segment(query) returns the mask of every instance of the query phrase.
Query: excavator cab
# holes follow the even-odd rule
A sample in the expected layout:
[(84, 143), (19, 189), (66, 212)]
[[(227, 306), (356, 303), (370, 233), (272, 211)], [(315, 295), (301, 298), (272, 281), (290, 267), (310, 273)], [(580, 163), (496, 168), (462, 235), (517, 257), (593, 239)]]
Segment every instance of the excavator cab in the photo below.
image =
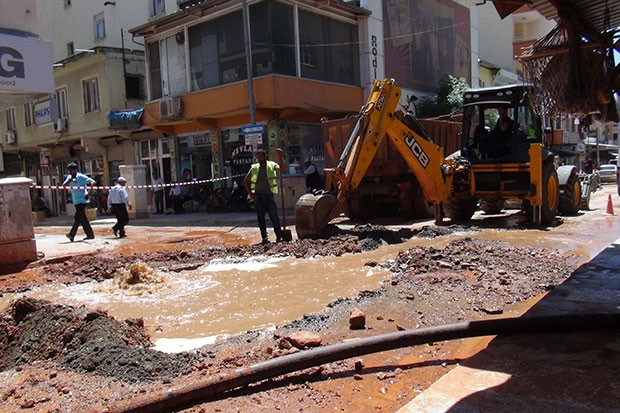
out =
[[(475, 183), (472, 198), (478, 200), (479, 207), (487, 213), (497, 213), (502, 210), (505, 200), (519, 200), (532, 220), (537, 223), (548, 224), (554, 219), (558, 208), (559, 196), (559, 184), (553, 161), (553, 154), (543, 147), (543, 127), (540, 117), (534, 114), (529, 104), (527, 85), (516, 84), (489, 88), (467, 90), (463, 96), (463, 122), (461, 155), (471, 163)], [(466, 215), (473, 214), (473, 210), (469, 210)]]
[(528, 160), (529, 145), (533, 143), (542, 143), (542, 126), (541, 119), (533, 113), (528, 103), (526, 90), (523, 85), (511, 85), (501, 87), (469, 90), (464, 95), (462, 144), (461, 155), (475, 163), (494, 163), (510, 161), (523, 162)]

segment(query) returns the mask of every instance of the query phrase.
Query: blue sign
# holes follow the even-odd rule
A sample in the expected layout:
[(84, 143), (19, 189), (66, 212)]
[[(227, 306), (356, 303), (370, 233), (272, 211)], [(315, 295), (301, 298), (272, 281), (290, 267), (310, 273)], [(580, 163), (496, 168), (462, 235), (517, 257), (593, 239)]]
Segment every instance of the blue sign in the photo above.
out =
[(255, 135), (259, 134), (259, 135), (264, 133), (264, 125), (260, 124), (251, 124), (253, 125), (248, 125), (241, 127), (241, 130), (242, 134), (247, 135)]

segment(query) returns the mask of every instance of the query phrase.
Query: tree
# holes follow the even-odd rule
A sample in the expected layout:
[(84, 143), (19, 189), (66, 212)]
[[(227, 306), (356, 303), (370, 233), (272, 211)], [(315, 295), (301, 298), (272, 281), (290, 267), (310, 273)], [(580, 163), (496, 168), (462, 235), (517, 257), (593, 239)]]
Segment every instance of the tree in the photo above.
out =
[(428, 117), (435, 117), (448, 114), (460, 113), (462, 110), (462, 97), (464, 92), (469, 86), (464, 78), (458, 78), (451, 75), (444, 75), (440, 81), (439, 87), (435, 98), (425, 97), (416, 106), (418, 112), (417, 116), (421, 118)]

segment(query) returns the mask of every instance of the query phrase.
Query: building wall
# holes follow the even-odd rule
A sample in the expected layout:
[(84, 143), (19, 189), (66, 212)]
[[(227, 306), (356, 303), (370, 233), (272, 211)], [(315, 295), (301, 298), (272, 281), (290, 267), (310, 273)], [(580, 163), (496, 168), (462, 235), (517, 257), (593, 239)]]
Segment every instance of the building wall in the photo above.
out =
[(514, 36), (514, 26), (511, 17), (501, 20), (492, 2), (488, 2), (479, 6), (475, 6), (478, 16), (478, 33), (479, 59), (492, 63), (501, 68), (513, 70), (513, 53), (512, 44)]
[[(70, 6), (64, 6), (63, 0), (36, 0), (39, 16), (39, 32), (43, 38), (53, 41), (53, 58), (55, 62), (68, 57), (67, 50), (67, 44), (73, 42), (75, 49), (90, 49), (96, 46), (111, 47), (120, 47), (124, 43), (125, 49), (143, 50), (143, 45), (133, 42), (132, 36), (126, 31), (130, 28), (149, 21), (149, 2), (140, 0), (117, 0), (115, 5), (104, 6), (105, 1), (72, 1)], [(105, 38), (95, 41), (94, 17), (103, 13), (105, 24)], [(165, 10), (166, 14), (179, 11), (175, 0), (165, 0)], [(121, 40), (121, 30), (124, 34)]]
[(0, 0), (0, 28), (6, 30), (11, 30), (29, 33), (38, 33), (37, 20), (37, 0), (21, 0), (17, 1), (13, 0)]

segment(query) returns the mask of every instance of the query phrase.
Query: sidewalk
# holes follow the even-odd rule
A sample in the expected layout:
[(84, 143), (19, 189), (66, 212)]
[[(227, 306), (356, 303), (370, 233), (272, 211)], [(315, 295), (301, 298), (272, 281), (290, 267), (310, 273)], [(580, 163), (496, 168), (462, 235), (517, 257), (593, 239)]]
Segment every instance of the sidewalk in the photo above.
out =
[(46, 218), (43, 222), (35, 224), (35, 236), (37, 252), (45, 259), (51, 259), (64, 256), (72, 256), (89, 253), (106, 253), (125, 248), (129, 245), (136, 245), (135, 239), (139, 240), (138, 244), (144, 244), (144, 240), (152, 237), (167, 238), (174, 240), (183, 238), (183, 234), (194, 231), (214, 231), (225, 233), (237, 230), (249, 232), (259, 238), (259, 232), (255, 211), (244, 212), (209, 213), (203, 212), (187, 213), (175, 215), (152, 215), (148, 217), (130, 219), (127, 229), (128, 238), (120, 239), (113, 236), (111, 228), (116, 222), (116, 218), (112, 216), (101, 216), (90, 222), (95, 234), (95, 240), (84, 240), (85, 234), (80, 226), (74, 242), (70, 242), (65, 235), (73, 224), (73, 216), (63, 216)]
[[(234, 225), (239, 226), (256, 225), (256, 214), (254, 210), (249, 212), (218, 212), (214, 213), (200, 212), (190, 212), (182, 214), (167, 214), (155, 215), (151, 214), (147, 217), (141, 218), (130, 218), (129, 226), (176, 226), (181, 225), (185, 226), (195, 224), (203, 226)], [(35, 228), (39, 226), (71, 226), (73, 222), (73, 215), (63, 215), (65, 216), (47, 217), (41, 222), (35, 224)], [(90, 221), (91, 226), (108, 225), (113, 225), (117, 221), (113, 215), (107, 216), (99, 216), (94, 220)], [(286, 210), (287, 222), (292, 222), (293, 212)]]

